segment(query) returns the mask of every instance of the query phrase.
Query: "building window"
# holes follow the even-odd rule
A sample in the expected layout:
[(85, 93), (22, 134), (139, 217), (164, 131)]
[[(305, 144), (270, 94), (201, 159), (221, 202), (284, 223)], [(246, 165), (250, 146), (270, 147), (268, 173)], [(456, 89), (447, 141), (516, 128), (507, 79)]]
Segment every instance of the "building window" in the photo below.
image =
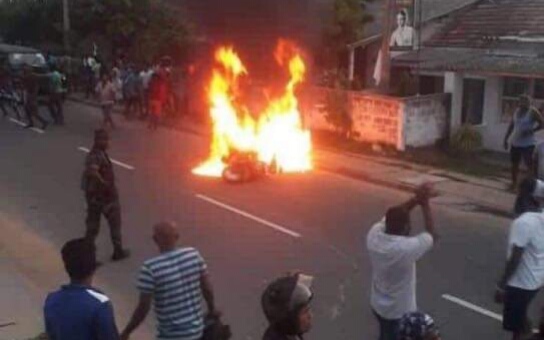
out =
[(533, 98), (536, 100), (540, 100), (540, 101), (544, 100), (544, 79), (535, 79), (534, 82), (534, 87)]
[(517, 107), (519, 96), (526, 94), (532, 94), (531, 87), (531, 83), (530, 79), (509, 77), (505, 77), (504, 81), (502, 103), (502, 113), (501, 122), (508, 122), (511, 120), (514, 113)]
[(485, 89), (485, 80), (477, 79), (463, 79), (463, 91), (462, 114), (462, 124), (481, 125), (483, 122), (484, 97)]
[(444, 76), (426, 76), (424, 75), (419, 77), (419, 93), (422, 95), (434, 94), (439, 93), (444, 93)]

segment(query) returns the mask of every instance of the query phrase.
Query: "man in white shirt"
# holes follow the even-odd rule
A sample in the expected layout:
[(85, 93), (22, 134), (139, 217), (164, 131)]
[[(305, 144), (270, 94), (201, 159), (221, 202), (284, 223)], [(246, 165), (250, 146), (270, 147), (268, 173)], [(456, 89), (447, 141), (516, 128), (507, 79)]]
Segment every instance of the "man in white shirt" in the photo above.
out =
[[(532, 331), (527, 315), (528, 307), (544, 283), (544, 213), (540, 211), (536, 212), (530, 211), (521, 211), (521, 215), (512, 223), (509, 236), (507, 253), (508, 257), (504, 273), (498, 283), (496, 289), (495, 298), (497, 303), (504, 303), (503, 318), (503, 328), (513, 333), (513, 340), (521, 340)], [(543, 182), (534, 180), (534, 196), (541, 196), (544, 192)]]
[[(438, 236), (435, 230), (429, 200), (437, 195), (431, 184), (424, 184), (418, 188), (413, 198), (401, 205), (389, 209), (384, 219), (373, 226), (367, 236), (367, 246), (373, 273), (372, 277), (371, 306), (378, 320), (380, 328), (380, 340), (396, 340), (398, 335), (399, 320), (407, 313), (417, 311), (416, 296), (416, 262), (431, 249)], [(426, 231), (415, 236), (411, 236), (410, 213), (416, 206), (421, 206), (424, 218)]]

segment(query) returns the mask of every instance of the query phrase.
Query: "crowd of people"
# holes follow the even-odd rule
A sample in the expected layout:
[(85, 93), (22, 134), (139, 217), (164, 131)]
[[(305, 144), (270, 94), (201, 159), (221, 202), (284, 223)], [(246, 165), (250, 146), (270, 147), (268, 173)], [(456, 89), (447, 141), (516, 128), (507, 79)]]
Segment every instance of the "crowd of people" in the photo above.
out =
[(83, 71), (83, 81), (85, 85), (85, 93), (87, 98), (93, 95), (98, 99), (104, 116), (103, 125), (107, 128), (116, 128), (111, 113), (116, 104), (124, 105), (123, 114), (126, 119), (136, 119), (147, 120), (149, 129), (156, 130), (162, 118), (169, 116), (176, 118), (178, 112), (187, 111), (187, 101), (184, 94), (179, 91), (184, 88), (182, 83), (187, 76), (182, 72), (174, 75), (174, 70), (170, 58), (164, 57), (155, 65), (144, 65), (139, 67), (132, 63), (127, 64), (121, 61), (116, 62), (110, 70), (92, 57), (87, 57)]
[[(108, 67), (96, 56), (86, 56), (78, 63), (80, 67), (74, 67), (75, 62), (69, 58), (55, 58), (49, 55), (46, 65), (23, 65), (21, 71), (15, 74), (4, 70), (0, 71), (0, 109), (5, 117), (9, 116), (11, 110), (17, 120), (26, 120), (26, 128), (33, 128), (38, 121), (40, 129), (46, 129), (50, 123), (65, 125), (63, 105), (67, 94), (81, 91), (87, 99), (97, 99), (103, 113), (103, 128), (115, 129), (116, 125), (112, 115), (114, 108), (118, 105), (124, 106), (123, 111), (124, 118), (147, 120), (149, 129), (156, 130), (163, 118), (174, 119), (178, 118), (178, 113), (188, 112), (185, 84), (186, 74), (180, 67), (172, 67), (172, 60), (168, 57), (161, 58), (155, 65), (143, 65), (138, 67), (133, 63), (126, 63), (120, 60), (114, 63), (114, 67)], [(43, 116), (39, 108), (43, 105), (47, 106), (50, 115), (49, 119)]]
[[(96, 271), (102, 264), (97, 261), (95, 241), (100, 229), (100, 219), (103, 215), (108, 222), (113, 249), (111, 261), (120, 261), (130, 256), (130, 252), (122, 245), (120, 197), (116, 184), (113, 166), (108, 154), (109, 132), (103, 128), (95, 131), (93, 148), (86, 157), (81, 186), (87, 203), (86, 233), (83, 237), (69, 241), (62, 247), (61, 254), (70, 282), (48, 296), (45, 303), (44, 316), (47, 334), (51, 340), (79, 339), (129, 339), (132, 333), (140, 326), (154, 305), (157, 328), (157, 339), (208, 340), (222, 340), (231, 338), (230, 328), (221, 322), (221, 314), (215, 303), (214, 293), (205, 260), (196, 248), (179, 246), (180, 233), (174, 222), (161, 222), (153, 226), (153, 239), (158, 249), (158, 255), (144, 262), (140, 269), (137, 282), (138, 302), (130, 320), (120, 332), (116, 324), (111, 301), (105, 293), (93, 287), (93, 278)], [(440, 336), (436, 325), (430, 316), (417, 311), (415, 300), (415, 275), (411, 269), (419, 258), (430, 249), (437, 236), (432, 219), (429, 201), (436, 195), (433, 188), (427, 185), (420, 188), (413, 199), (401, 206), (390, 209), (385, 219), (372, 228), (368, 236), (368, 247), (374, 271), (372, 299), (371, 304), (380, 323), (381, 339), (410, 340), (439, 340)], [(300, 340), (312, 329), (311, 303), (314, 297), (312, 289), (313, 277), (294, 271), (272, 281), (266, 288), (261, 297), (262, 310), (270, 325), (263, 333), (263, 340)], [(419, 205), (423, 208), (428, 234), (410, 238), (409, 211)], [(398, 292), (386, 292), (389, 287), (402, 287)]]
[[(161, 222), (153, 226), (153, 238), (159, 254), (143, 263), (139, 272), (137, 287), (139, 293), (137, 305), (128, 324), (120, 331), (116, 324), (111, 300), (106, 294), (93, 286), (94, 273), (102, 264), (97, 261), (95, 241), (100, 229), (100, 220), (103, 215), (108, 223), (113, 246), (112, 261), (120, 261), (130, 256), (130, 251), (123, 246), (120, 196), (116, 184), (113, 166), (107, 151), (109, 146), (109, 130), (116, 127), (112, 114), (115, 103), (123, 102), (125, 117), (147, 119), (150, 130), (156, 128), (172, 97), (171, 70), (166, 59), (154, 67), (148, 66), (139, 69), (132, 64), (124, 66), (118, 64), (109, 71), (94, 58), (88, 57), (83, 64), (86, 94), (97, 96), (103, 113), (103, 128), (95, 131), (93, 148), (87, 156), (81, 184), (87, 204), (86, 231), (84, 237), (68, 241), (60, 252), (70, 282), (48, 296), (44, 308), (46, 331), (50, 339), (61, 340), (128, 339), (146, 318), (153, 305), (157, 324), (157, 339), (198, 340), (219, 340), (231, 338), (230, 329), (221, 323), (221, 314), (217, 308), (206, 262), (196, 248), (179, 246), (180, 232), (174, 222)], [(370, 305), (377, 321), (380, 340), (441, 340), (439, 329), (431, 316), (419, 310), (416, 298), (416, 263), (435, 246), (439, 239), (430, 202), (438, 194), (431, 184), (423, 184), (408, 201), (387, 210), (384, 218), (376, 223), (367, 234), (366, 243), (372, 270)], [(503, 328), (513, 334), (512, 340), (544, 339), (544, 321), (539, 334), (531, 334), (532, 327), (527, 315), (529, 306), (544, 283), (544, 217), (539, 203), (544, 196), (544, 183), (531, 175), (520, 184), (514, 210), (517, 215), (511, 226), (504, 274), (499, 278), (495, 291), (495, 301), (504, 305)], [(312, 329), (312, 277), (297, 272), (288, 274), (271, 282), (262, 294), (261, 307), (270, 327), (263, 331), (263, 340), (300, 340)], [(49, 122), (38, 113), (39, 84), (46, 76), (50, 84), (48, 104), (53, 122), (64, 125), (63, 99), (66, 88), (63, 84), (63, 74), (54, 65), (46, 75), (37, 73), (30, 67), (25, 68), (23, 76), (24, 96), (19, 98), (9, 90), (10, 83), (3, 78), (0, 88), (0, 109), (7, 115), (6, 103), (20, 118), (18, 101), (22, 102), (30, 128), (38, 120), (44, 130)], [(533, 169), (534, 133), (543, 126), (540, 116), (530, 107), (530, 98), (522, 97), (505, 140), (507, 147), (512, 134), (513, 183), (517, 184), (518, 166), (522, 158)], [(424, 231), (417, 234), (412, 231), (410, 213), (418, 207), (423, 212)]]
[[(120, 261), (131, 255), (122, 243), (120, 202), (112, 164), (108, 155), (109, 133), (104, 129), (95, 130), (94, 145), (87, 157), (82, 178), (82, 187), (87, 202), (86, 237), (67, 242), (61, 252), (70, 283), (48, 296), (44, 311), (47, 332), (51, 339), (128, 339), (145, 319), (154, 304), (158, 339), (209, 340), (229, 339), (231, 330), (221, 322), (205, 260), (196, 248), (178, 246), (180, 235), (174, 222), (161, 222), (153, 227), (153, 239), (159, 251), (158, 255), (144, 262), (140, 270), (137, 286), (139, 292), (138, 303), (128, 324), (119, 332), (115, 323), (111, 302), (106, 294), (92, 287), (92, 278), (100, 264), (96, 259), (95, 240), (99, 230), (101, 216), (105, 216), (109, 225), (113, 248), (112, 261)], [(387, 209), (384, 218), (371, 227), (366, 237), (366, 244), (372, 270), (370, 305), (377, 321), (380, 340), (441, 340), (440, 332), (432, 317), (419, 310), (416, 297), (416, 263), (436, 245), (440, 238), (434, 222), (431, 200), (438, 195), (432, 184), (422, 184), (407, 202)], [(503, 328), (512, 333), (512, 340), (544, 339), (544, 316), (539, 333), (533, 334), (527, 311), (544, 282), (544, 217), (539, 203), (544, 196), (544, 182), (530, 176), (521, 182), (514, 208), (516, 217), (511, 226), (504, 274), (500, 276), (495, 289), (495, 301), (503, 305)], [(263, 312), (269, 322), (269, 327), (264, 331), (263, 340), (300, 340), (312, 329), (312, 277), (297, 272), (275, 279), (264, 291), (261, 298)], [(413, 233), (410, 212), (419, 207), (423, 213), (424, 232)]]

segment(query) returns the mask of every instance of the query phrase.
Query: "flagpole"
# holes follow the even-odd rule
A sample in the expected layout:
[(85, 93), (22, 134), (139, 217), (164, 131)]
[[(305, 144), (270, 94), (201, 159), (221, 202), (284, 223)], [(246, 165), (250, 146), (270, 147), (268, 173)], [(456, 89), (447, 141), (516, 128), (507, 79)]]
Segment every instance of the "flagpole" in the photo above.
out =
[(390, 93), (390, 70), (391, 66), (390, 47), (389, 41), (391, 36), (392, 10), (394, 6), (394, 0), (386, 0), (385, 3), (384, 12), (386, 17), (385, 20), (385, 26), (381, 49), (381, 57), (382, 61), (381, 70), (381, 81), (379, 85), (380, 92), (386, 93)]
[(68, 0), (62, 0), (63, 12), (63, 41), (65, 52), (67, 54), (70, 50), (70, 24), (69, 5)]

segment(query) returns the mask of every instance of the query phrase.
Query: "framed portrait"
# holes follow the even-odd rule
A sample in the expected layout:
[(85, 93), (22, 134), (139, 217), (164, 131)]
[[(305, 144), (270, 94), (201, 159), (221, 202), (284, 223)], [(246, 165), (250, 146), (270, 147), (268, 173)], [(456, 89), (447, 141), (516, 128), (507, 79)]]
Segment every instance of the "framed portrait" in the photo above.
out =
[(392, 21), (392, 26), (390, 29), (391, 35), (389, 41), (390, 51), (405, 51), (414, 49), (416, 40), (415, 15), (416, 0), (395, 0), (395, 4), (393, 13), (394, 17)]

